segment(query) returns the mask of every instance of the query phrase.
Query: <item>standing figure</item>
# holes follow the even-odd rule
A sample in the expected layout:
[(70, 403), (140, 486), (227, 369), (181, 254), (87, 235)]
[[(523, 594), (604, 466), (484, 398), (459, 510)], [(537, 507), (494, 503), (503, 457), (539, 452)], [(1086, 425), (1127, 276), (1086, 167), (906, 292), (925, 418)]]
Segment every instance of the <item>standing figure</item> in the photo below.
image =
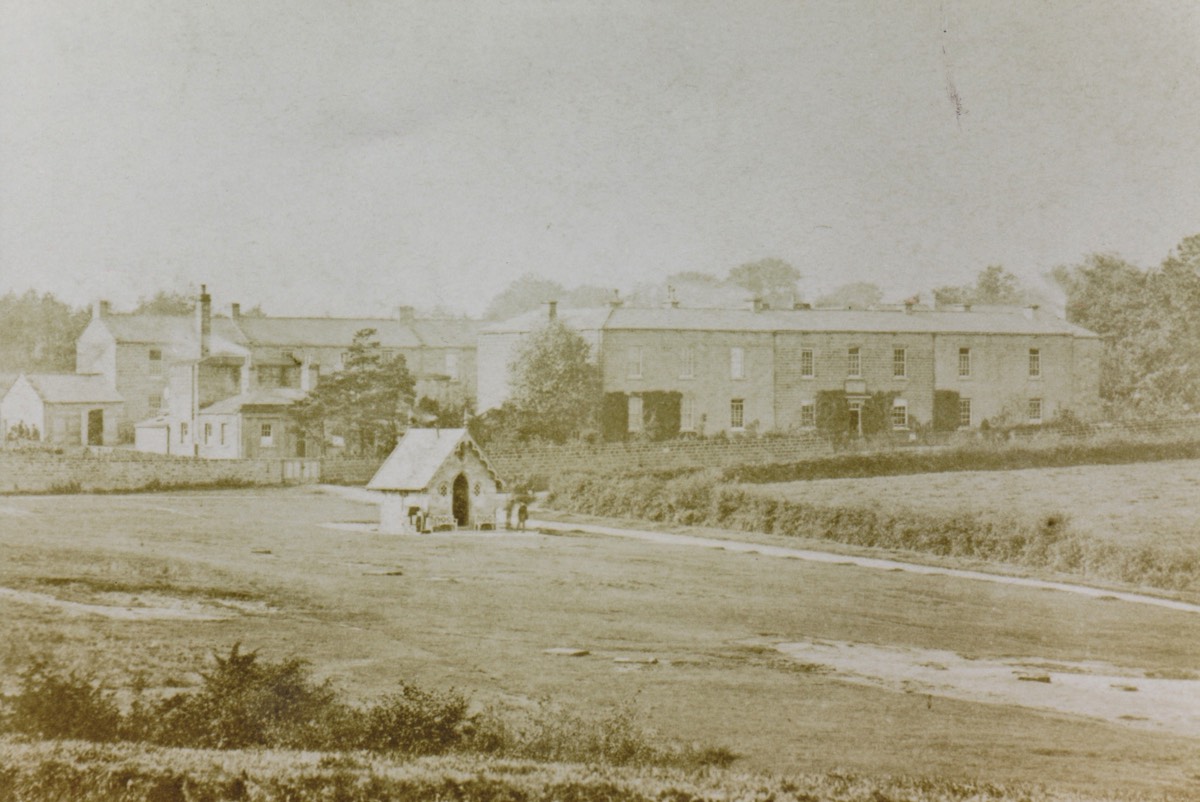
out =
[(528, 518), (528, 508), (526, 503), (522, 502), (518, 509), (518, 530), (526, 530), (526, 522)]

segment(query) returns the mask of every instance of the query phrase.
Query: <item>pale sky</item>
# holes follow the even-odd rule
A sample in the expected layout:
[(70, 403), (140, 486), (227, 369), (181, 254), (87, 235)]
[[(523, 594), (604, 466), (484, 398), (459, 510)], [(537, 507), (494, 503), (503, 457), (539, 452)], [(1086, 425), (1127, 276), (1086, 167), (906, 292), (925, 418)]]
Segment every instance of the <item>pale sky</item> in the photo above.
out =
[(809, 298), (849, 280), (876, 281), (893, 297), (941, 284), (967, 282), (987, 264), (1000, 263), (1025, 278), (1100, 250), (1155, 265), (1184, 237), (1200, 232), (1200, 4), (1193, 2), (928, 2), (762, 1), (561, 2), (358, 0), (0, 0), (0, 292), (37, 288), (79, 305), (104, 296), (120, 308), (158, 289), (185, 290), (206, 282), (218, 306), (261, 303), (272, 314), (376, 314), (404, 304), (479, 312), (509, 281), (529, 271), (572, 285), (628, 286), (685, 269), (722, 273), (740, 263), (774, 255), (799, 267)]

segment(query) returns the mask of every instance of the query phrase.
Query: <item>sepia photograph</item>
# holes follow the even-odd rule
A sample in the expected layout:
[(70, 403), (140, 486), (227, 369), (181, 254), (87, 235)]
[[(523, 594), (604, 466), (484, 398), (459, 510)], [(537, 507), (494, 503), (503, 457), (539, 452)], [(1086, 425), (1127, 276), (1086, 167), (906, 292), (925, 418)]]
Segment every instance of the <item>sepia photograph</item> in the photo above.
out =
[(1181, 802), (1200, 799), (1200, 7), (1189, 0), (902, 0), (0, 0), (0, 802), (1040, 802)]

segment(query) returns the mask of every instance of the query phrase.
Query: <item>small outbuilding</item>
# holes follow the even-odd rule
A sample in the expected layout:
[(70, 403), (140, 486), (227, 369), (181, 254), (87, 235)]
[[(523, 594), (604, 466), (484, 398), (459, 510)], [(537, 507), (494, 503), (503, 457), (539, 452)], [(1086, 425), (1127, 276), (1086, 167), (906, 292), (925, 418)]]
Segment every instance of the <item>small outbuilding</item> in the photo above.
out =
[(27, 438), (59, 445), (114, 445), (118, 438), (117, 427), (124, 401), (121, 396), (104, 376), (93, 374), (20, 374), (0, 400), (0, 432), (11, 438), (17, 431)]
[(465, 429), (428, 429), (414, 428), (408, 430), (366, 487), (384, 493), (380, 514), (381, 531), (389, 533), (413, 533), (462, 528), (495, 529), (498, 511), (503, 511), (507, 498), (503, 492), (502, 483), (481, 449)]

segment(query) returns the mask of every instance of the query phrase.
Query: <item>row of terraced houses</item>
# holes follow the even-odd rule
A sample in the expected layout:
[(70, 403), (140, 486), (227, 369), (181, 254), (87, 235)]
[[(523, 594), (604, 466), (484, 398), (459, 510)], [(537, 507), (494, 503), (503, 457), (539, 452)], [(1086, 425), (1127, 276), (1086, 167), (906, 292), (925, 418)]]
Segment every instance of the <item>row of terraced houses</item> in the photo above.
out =
[(236, 303), (224, 314), (214, 314), (210, 295), (202, 287), (193, 315), (118, 314), (101, 301), (78, 341), (75, 375), (21, 375), (0, 401), (0, 426), (6, 434), (17, 428), (51, 442), (108, 445), (132, 441), (140, 450), (218, 458), (312, 455), (319, 452), (292, 423), (288, 409), (331, 372), (339, 370), (357, 331), (370, 327), (386, 353), (403, 354), (417, 381), (417, 395), (486, 412), (508, 398), (512, 361), (528, 334), (554, 318), (578, 331), (591, 343), (607, 397), (623, 397), (628, 431), (637, 435), (647, 424), (646, 399), (655, 394), (673, 398), (680, 431), (701, 434), (803, 430), (815, 427), (818, 394), (843, 399), (847, 432), (862, 431), (861, 407), (873, 394), (888, 393), (892, 428), (902, 432), (932, 420), (937, 390), (955, 391), (959, 426), (972, 429), (988, 419), (1039, 424), (1065, 409), (1084, 419), (1098, 413), (1101, 341), (1096, 335), (1036, 308), (928, 309), (915, 304), (885, 310), (769, 309), (755, 300), (742, 309), (634, 308), (615, 302), (603, 308), (558, 310), (555, 304), (508, 321), (486, 325), (470, 319), (420, 319), (404, 306), (391, 318), (291, 318), (242, 315)]

